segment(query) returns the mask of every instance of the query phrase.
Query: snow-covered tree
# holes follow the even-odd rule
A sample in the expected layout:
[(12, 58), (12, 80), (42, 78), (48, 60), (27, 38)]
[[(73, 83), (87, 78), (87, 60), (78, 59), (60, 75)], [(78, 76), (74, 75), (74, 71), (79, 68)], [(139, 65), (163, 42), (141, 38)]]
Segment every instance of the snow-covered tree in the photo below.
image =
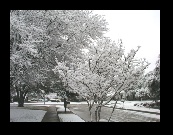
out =
[(152, 75), (152, 79), (148, 81), (148, 87), (150, 91), (150, 95), (153, 100), (156, 101), (160, 99), (160, 56), (159, 54), (159, 58), (156, 63), (156, 66), (152, 73), (154, 73)]
[(156, 62), (156, 66), (154, 70), (154, 74), (157, 81), (158, 80), (160, 83), (160, 55), (159, 53), (158, 60)]
[(135, 90), (129, 90), (126, 95), (127, 100), (135, 100), (135, 94), (136, 94)]
[(39, 44), (43, 42), (42, 40), (42, 36), (46, 36), (45, 32), (40, 28), (42, 27), (36, 27), (33, 25), (27, 25), (25, 22), (25, 17), (23, 13), (25, 11), (11, 11), (10, 14), (10, 85), (12, 86), (12, 90), (16, 90), (18, 99), (18, 106), (23, 106), (23, 104), (24, 98), (28, 90), (25, 90), (32, 86), (33, 82), (37, 82), (37, 78), (38, 80), (42, 75), (34, 71), (37, 71), (32, 63), (35, 59), (39, 57), (37, 48), (37, 44)]
[(146, 99), (144, 98), (149, 97), (149, 93), (150, 95), (148, 87), (143, 88), (145, 87), (140, 88), (142, 89), (137, 89), (135, 90), (136, 94), (135, 92), (135, 97), (140, 99), (142, 102), (142, 99)]
[[(114, 97), (124, 90), (126, 92), (131, 89), (135, 89), (142, 81), (143, 74), (145, 70), (149, 64), (145, 59), (140, 59), (138, 60), (134, 58), (136, 54), (140, 47), (139, 46), (136, 50), (132, 49), (125, 57), (124, 49), (121, 40), (117, 43), (113, 42), (108, 38), (105, 38), (98, 40), (96, 44), (91, 46), (88, 53), (88, 60), (81, 62), (76, 59), (76, 69), (67, 67), (65, 62), (60, 62), (56, 59), (57, 65), (54, 69), (54, 72), (58, 72), (62, 80), (69, 91), (72, 91), (77, 93), (81, 96), (88, 102), (90, 114), (91, 116), (91, 109), (93, 106), (94, 102), (97, 103), (95, 110), (95, 117), (98, 122), (100, 118), (101, 107), (105, 105), (111, 101)], [(109, 97), (108, 96), (105, 103), (103, 101), (108, 93)]]
[[(90, 11), (70, 10), (11, 10), (10, 13), (10, 84), (13, 88), (16, 85), (22, 84), (28, 81), (23, 81), (24, 78), (32, 78), (31, 81), (37, 82), (35, 77), (31, 77), (29, 73), (34, 71), (35, 76), (39, 77), (38, 82), (39, 84), (41, 79), (44, 86), (45, 78), (50, 78), (48, 77), (49, 73), (56, 64), (55, 57), (56, 57), (61, 61), (73, 61), (73, 59), (77, 57), (80, 58), (82, 57), (81, 53), (81, 49), (88, 46), (92, 41), (102, 37), (104, 31), (107, 31), (106, 25), (107, 25), (106, 21), (99, 15), (95, 15)], [(27, 85), (29, 87), (31, 83), (28, 82)], [(51, 76), (52, 83), (53, 81)]]

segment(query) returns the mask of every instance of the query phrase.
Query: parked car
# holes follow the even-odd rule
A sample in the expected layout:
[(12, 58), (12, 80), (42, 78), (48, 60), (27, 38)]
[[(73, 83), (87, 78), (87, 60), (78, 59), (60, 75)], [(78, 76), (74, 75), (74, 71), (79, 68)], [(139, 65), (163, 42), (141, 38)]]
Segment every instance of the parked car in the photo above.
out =
[(32, 98), (31, 101), (38, 101), (38, 99), (36, 98)]
[(44, 99), (38, 99), (38, 101), (44, 101)]
[(62, 102), (60, 101), (62, 100), (53, 98), (49, 100), (52, 102)]
[[(44, 102), (44, 99), (40, 99), (37, 101), (41, 101)], [(47, 102), (48, 101), (45, 97), (45, 102)]]

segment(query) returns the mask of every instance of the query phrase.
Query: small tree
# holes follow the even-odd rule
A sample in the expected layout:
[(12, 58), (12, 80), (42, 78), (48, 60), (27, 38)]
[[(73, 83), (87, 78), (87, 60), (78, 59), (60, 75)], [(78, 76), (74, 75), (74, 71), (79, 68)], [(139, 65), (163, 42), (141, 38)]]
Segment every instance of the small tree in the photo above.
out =
[[(88, 56), (88, 61), (81, 62), (77, 61), (76, 64), (76, 69), (66, 67), (66, 63), (57, 61), (57, 65), (54, 69), (54, 72), (58, 72), (60, 75), (60, 77), (69, 91), (72, 91), (77, 93), (85, 99), (88, 103), (90, 114), (92, 116), (91, 109), (95, 101), (96, 104), (95, 111), (95, 120), (98, 121), (100, 120), (101, 107), (105, 105), (111, 101), (114, 97), (124, 90), (126, 92), (131, 89), (136, 88), (142, 81), (144, 70), (149, 64), (144, 60), (135, 60), (134, 57), (139, 48), (139, 46), (137, 50), (132, 49), (130, 53), (126, 56), (125, 56), (121, 41), (116, 44), (116, 43), (107, 38), (103, 38), (102, 40), (98, 40), (97, 45), (93, 45), (89, 50)], [(102, 102), (105, 100), (105, 96), (109, 93), (111, 93), (109, 97), (107, 97), (106, 102)]]

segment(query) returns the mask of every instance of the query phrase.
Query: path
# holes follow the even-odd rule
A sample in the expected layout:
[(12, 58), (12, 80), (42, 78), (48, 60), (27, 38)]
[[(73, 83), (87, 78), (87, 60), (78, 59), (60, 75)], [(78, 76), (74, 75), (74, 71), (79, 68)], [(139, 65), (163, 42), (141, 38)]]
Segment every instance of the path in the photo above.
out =
[(50, 105), (52, 106), (49, 106), (46, 113), (41, 122), (60, 122), (59, 117), (58, 118), (56, 110), (55, 105)]

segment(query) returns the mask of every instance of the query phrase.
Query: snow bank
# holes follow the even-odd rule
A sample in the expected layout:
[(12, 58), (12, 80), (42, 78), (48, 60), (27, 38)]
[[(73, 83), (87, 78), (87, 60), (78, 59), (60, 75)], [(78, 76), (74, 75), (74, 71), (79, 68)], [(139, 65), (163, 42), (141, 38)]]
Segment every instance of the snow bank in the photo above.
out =
[(41, 110), (37, 110), (21, 109), (10, 109), (10, 122), (41, 122), (46, 112), (46, 111)]
[(83, 120), (78, 116), (74, 114), (58, 114), (59, 118), (61, 122), (86, 122)]

